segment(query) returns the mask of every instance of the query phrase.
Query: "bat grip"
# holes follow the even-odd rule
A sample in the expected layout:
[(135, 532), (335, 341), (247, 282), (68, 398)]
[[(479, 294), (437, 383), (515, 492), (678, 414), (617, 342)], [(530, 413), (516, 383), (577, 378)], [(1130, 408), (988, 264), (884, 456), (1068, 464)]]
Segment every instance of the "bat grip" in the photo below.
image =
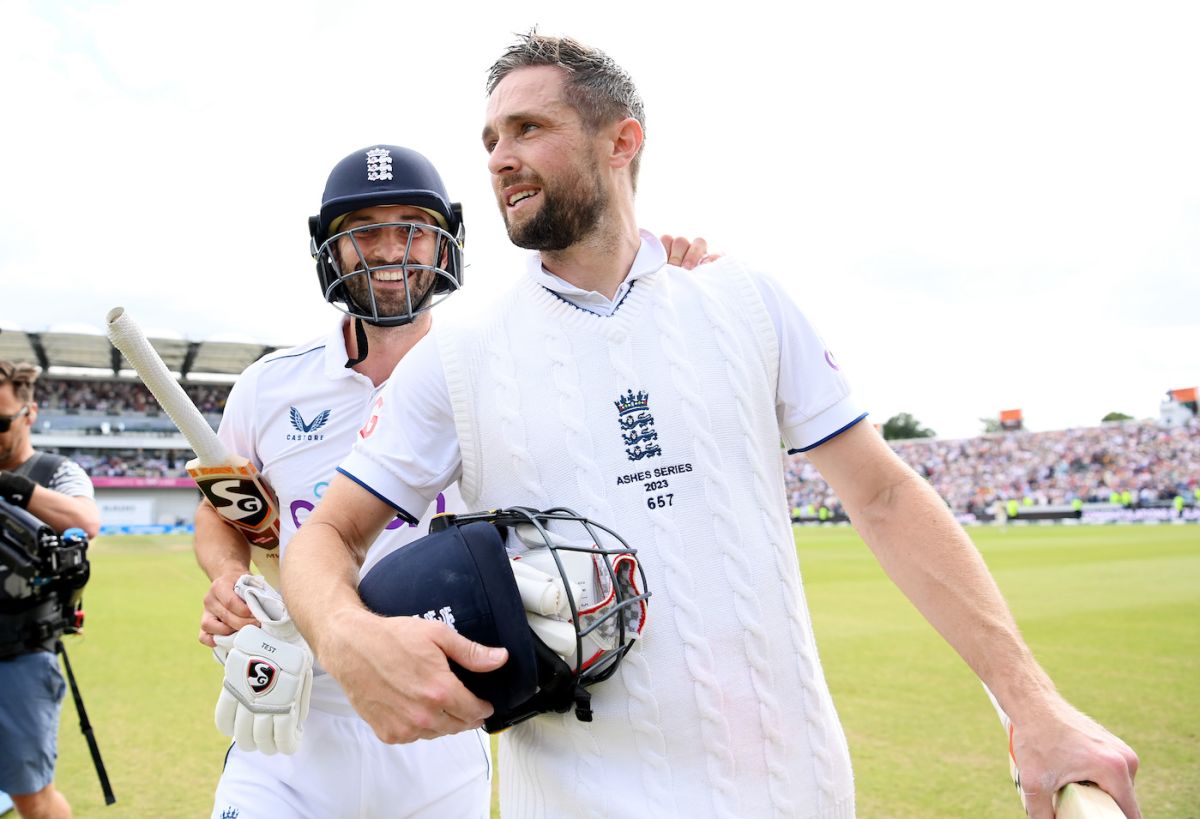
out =
[(230, 456), (207, 421), (168, 370), (165, 364), (149, 342), (141, 328), (122, 307), (116, 307), (107, 314), (108, 336), (113, 345), (122, 353), (195, 452), (200, 465), (220, 465), (230, 462)]

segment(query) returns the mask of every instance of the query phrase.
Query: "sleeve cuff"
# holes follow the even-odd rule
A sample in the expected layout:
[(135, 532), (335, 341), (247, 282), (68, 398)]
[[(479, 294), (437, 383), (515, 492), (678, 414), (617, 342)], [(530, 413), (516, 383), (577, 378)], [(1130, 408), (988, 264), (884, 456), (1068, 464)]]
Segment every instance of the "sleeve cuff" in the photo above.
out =
[(781, 430), (789, 454), (801, 453), (812, 449), (835, 437), (864, 419), (868, 413), (862, 410), (856, 405), (851, 396), (847, 396), (817, 415), (801, 423)]
[(432, 500), (424, 497), (398, 481), (379, 465), (355, 450), (336, 470), (351, 480), (383, 502), (396, 510), (397, 516), (406, 522), (416, 525), (420, 521), (408, 509), (424, 510)]

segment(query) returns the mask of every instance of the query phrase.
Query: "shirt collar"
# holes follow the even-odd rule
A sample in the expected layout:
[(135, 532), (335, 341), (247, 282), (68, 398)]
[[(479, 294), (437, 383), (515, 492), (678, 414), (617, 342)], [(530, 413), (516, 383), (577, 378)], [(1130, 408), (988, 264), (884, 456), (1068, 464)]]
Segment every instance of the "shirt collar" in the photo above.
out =
[(602, 316), (610, 316), (616, 311), (634, 281), (657, 271), (667, 263), (666, 252), (658, 238), (644, 230), (639, 230), (641, 245), (629, 272), (611, 300), (597, 291), (586, 291), (567, 282), (544, 268), (539, 254), (531, 254), (527, 263), (527, 272), (540, 285), (580, 308)]
[(344, 315), (339, 315), (336, 327), (326, 338), (324, 354), (324, 370), (327, 378), (333, 380), (355, 376), (367, 378), (354, 370), (345, 366), (348, 356), (346, 341), (344, 331), (354, 333), (354, 318)]

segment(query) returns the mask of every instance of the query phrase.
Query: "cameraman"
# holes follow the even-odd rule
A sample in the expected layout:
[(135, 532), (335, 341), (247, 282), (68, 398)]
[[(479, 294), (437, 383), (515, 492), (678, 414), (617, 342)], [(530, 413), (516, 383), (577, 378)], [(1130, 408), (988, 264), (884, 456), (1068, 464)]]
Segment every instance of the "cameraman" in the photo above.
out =
[[(53, 784), (58, 723), (65, 686), (54, 651), (56, 637), (40, 642), (20, 642), (19, 634), (30, 612), (45, 602), (27, 582), (0, 564), (0, 690), (5, 693), (0, 699), (0, 789), (10, 794), (18, 813), (26, 819), (71, 817), (70, 805)], [(91, 481), (80, 466), (61, 456), (35, 452), (31, 442), (31, 431), (38, 415), (33, 388), (40, 369), (30, 364), (0, 361), (0, 498), (14, 506), (21, 507), (59, 533), (76, 526), (92, 538), (99, 531), (99, 514)]]

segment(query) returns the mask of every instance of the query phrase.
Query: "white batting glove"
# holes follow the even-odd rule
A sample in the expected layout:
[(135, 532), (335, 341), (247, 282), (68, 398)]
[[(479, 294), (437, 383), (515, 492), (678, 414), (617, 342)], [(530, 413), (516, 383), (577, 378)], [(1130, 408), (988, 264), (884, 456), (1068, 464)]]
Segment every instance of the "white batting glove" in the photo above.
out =
[(215, 709), (215, 723), (222, 733), (233, 738), (242, 750), (292, 754), (298, 749), (308, 711), (312, 680), (313, 654), (293, 623), (279, 594), (260, 577), (246, 574), (235, 584), (235, 590), (263, 626), (247, 625), (232, 635), (215, 637), (214, 656), (226, 666), (223, 687)]
[[(570, 667), (574, 667), (579, 658), (578, 651), (581, 643), (584, 664), (597, 655), (615, 648), (620, 636), (617, 620), (609, 619), (577, 640), (578, 633), (605, 616), (616, 602), (616, 595), (611, 579), (596, 555), (574, 550), (561, 550), (557, 555), (562, 564), (562, 573), (548, 550), (538, 547), (543, 545), (540, 533), (536, 533), (531, 526), (520, 524), (514, 527), (520, 543), (531, 548), (509, 561), (529, 624), (534, 633)], [(613, 570), (626, 598), (640, 594), (636, 586), (637, 568), (636, 557), (625, 555), (613, 559)], [(645, 603), (638, 607), (625, 609), (626, 639), (638, 639), (644, 625)], [(580, 621), (578, 629), (572, 622), (570, 602), (574, 602)], [(569, 545), (568, 541), (548, 531), (547, 536), (559, 545)]]

